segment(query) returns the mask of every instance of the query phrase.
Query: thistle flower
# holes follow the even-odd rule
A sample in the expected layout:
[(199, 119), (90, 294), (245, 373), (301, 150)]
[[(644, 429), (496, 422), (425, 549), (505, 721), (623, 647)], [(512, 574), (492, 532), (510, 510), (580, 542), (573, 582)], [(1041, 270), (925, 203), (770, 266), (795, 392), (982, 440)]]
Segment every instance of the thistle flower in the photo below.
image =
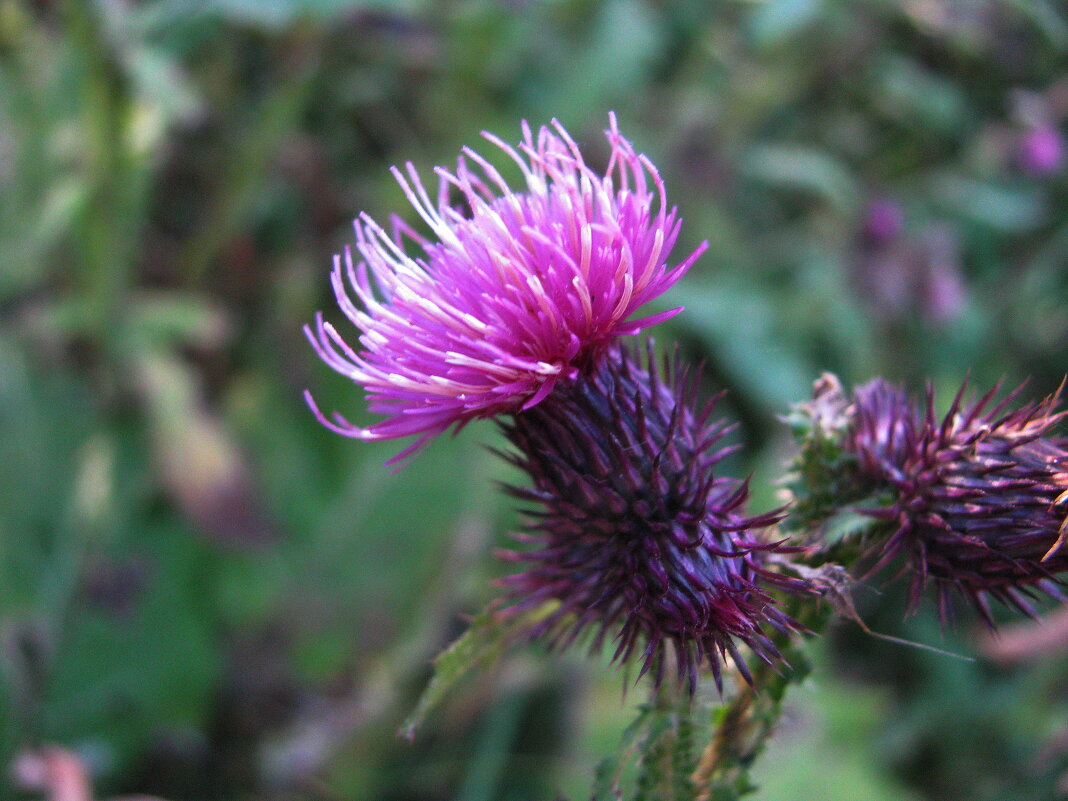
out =
[(1065, 160), (1065, 142), (1056, 124), (1044, 123), (1032, 127), (1021, 136), (1018, 145), (1018, 161), (1023, 170), (1032, 175), (1042, 177), (1053, 176), (1060, 172)]
[(1038, 590), (1059, 597), (1055, 576), (1068, 568), (1066, 502), (1068, 498), (1068, 448), (1049, 433), (1068, 413), (1056, 410), (1059, 392), (1039, 402), (1011, 409), (1020, 388), (991, 407), (997, 387), (973, 402), (965, 402), (963, 386), (940, 423), (935, 417), (933, 390), (929, 389), (923, 407), (912, 404), (902, 389), (877, 380), (855, 390), (854, 422), (845, 439), (846, 450), (856, 455), (862, 476), (880, 489), (888, 489), (892, 500), (885, 506), (861, 511), (896, 526), (890, 537), (871, 546), (874, 563), (869, 575), (880, 571), (902, 554), (911, 573), (910, 608), (915, 611), (925, 584), (934, 581), (943, 622), (949, 615), (954, 591), (970, 601), (988, 624), (993, 625), (988, 596), (1033, 615), (1028, 599)]
[[(616, 337), (635, 334), (678, 313), (679, 308), (632, 320), (637, 309), (672, 286), (704, 250), (704, 244), (674, 269), (666, 264), (681, 227), (674, 208), (668, 209), (663, 181), (649, 158), (636, 153), (611, 117), (606, 135), (611, 151), (604, 176), (587, 166), (577, 145), (558, 122), (540, 129), (536, 138), (526, 124), (517, 150), (489, 133), (482, 134), (517, 164), (526, 186), (515, 191), (486, 159), (466, 147), (453, 173), (438, 167), (438, 197), (433, 201), (412, 165), (392, 173), (435, 239), (425, 239), (396, 219), (392, 237), (364, 213), (355, 223), (358, 263), (349, 249), (335, 258), (332, 283), (341, 310), (360, 331), (360, 350), (351, 346), (321, 314), (306, 332), (317, 353), (330, 367), (366, 388), (370, 410), (387, 418), (363, 428), (336, 414), (327, 420), (308, 395), (308, 402), (322, 423), (340, 434), (368, 441), (418, 435), (416, 441), (393, 460), (402, 459), (454, 424), (531, 408), (543, 401), (560, 381), (569, 381), (594, 368)], [(423, 255), (415, 258), (406, 252), (406, 238), (422, 247)], [(453, 206), (450, 196), (458, 193), (462, 205)]]
[(900, 203), (890, 197), (882, 196), (871, 199), (864, 212), (861, 229), (861, 241), (869, 249), (877, 249), (885, 247), (894, 242), (902, 233), (905, 223), (905, 213)]
[(590, 376), (559, 389), (538, 406), (501, 425), (518, 452), (504, 456), (531, 476), (533, 488), (509, 487), (514, 496), (537, 505), (526, 532), (516, 538), (536, 547), (522, 552), (504, 551), (501, 556), (527, 568), (500, 581), (511, 590), (512, 609), (519, 612), (554, 599), (560, 605), (532, 631), (532, 636), (549, 635), (554, 643), (564, 647), (589, 628), (596, 631), (592, 645), (596, 650), (610, 634), (616, 638), (614, 659), (623, 663), (640, 652), (642, 674), (652, 670), (658, 686), (662, 680), (669, 650), (673, 651), (680, 682), (686, 680), (693, 693), (701, 663), (706, 661), (721, 688), (721, 665), (728, 654), (747, 681), (752, 681), (737, 643), (744, 644), (766, 663), (781, 657), (762, 626), (785, 632), (797, 627), (760, 585), (765, 583), (796, 591), (802, 583), (766, 569), (763, 563), (768, 552), (793, 550), (759, 539), (754, 531), (779, 521), (780, 511), (746, 517), (747, 482), (716, 475), (715, 467), (733, 448), (719, 446), (730, 427), (710, 420), (715, 400), (700, 409), (695, 406), (696, 380), (669, 362), (658, 371), (651, 350), (645, 361), (624, 347), (617, 347)]

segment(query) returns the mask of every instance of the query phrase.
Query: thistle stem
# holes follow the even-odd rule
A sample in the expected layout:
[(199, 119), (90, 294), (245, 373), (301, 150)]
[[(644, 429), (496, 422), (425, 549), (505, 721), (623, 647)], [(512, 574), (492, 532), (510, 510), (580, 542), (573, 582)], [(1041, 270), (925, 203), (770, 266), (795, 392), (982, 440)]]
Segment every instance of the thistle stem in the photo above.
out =
[[(788, 667), (761, 661), (752, 668), (753, 688), (738, 680), (734, 695), (713, 710), (715, 734), (700, 756), (691, 778), (695, 791), (695, 801), (735, 801), (756, 789), (750, 778), (750, 770), (768, 742), (782, 715), (784, 697), (791, 686), (800, 683), (809, 674), (810, 666), (805, 644), (796, 638), (776, 636), (776, 646), (781, 650)], [(830, 605), (814, 603), (811, 598), (797, 598), (787, 600), (787, 610), (804, 628), (815, 634), (820, 634), (833, 614)]]

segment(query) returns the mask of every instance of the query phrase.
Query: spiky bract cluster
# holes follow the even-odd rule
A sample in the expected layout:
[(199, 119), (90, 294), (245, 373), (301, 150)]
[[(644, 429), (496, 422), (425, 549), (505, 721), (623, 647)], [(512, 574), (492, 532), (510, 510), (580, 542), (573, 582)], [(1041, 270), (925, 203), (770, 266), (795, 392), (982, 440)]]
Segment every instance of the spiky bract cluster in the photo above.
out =
[[(439, 188), (433, 201), (412, 165), (392, 172), (435, 239), (427, 240), (396, 220), (392, 236), (365, 214), (355, 222), (358, 263), (349, 250), (336, 258), (332, 281), (340, 308), (361, 332), (359, 348), (352, 348), (322, 315), (305, 331), (320, 357), (333, 369), (365, 387), (371, 411), (388, 417), (363, 429), (337, 414), (327, 420), (308, 399), (323, 423), (340, 434), (368, 440), (420, 435), (398, 460), (450, 426), (534, 406), (546, 397), (557, 383), (592, 367), (616, 337), (635, 333), (679, 312), (678, 308), (633, 321), (636, 310), (674, 284), (702, 252), (704, 245), (672, 270), (666, 264), (681, 226), (674, 209), (668, 209), (663, 182), (653, 164), (620, 135), (613, 115), (606, 133), (611, 152), (604, 175), (587, 166), (577, 145), (558, 122), (534, 135), (525, 123), (518, 151), (489, 133), (483, 135), (516, 163), (526, 186), (515, 191), (486, 159), (466, 147), (454, 173), (438, 167)], [(422, 245), (423, 257), (408, 256), (405, 238)]]
[(910, 606), (914, 610), (929, 579), (935, 583), (942, 620), (949, 616), (954, 591), (971, 602), (987, 622), (992, 624), (988, 596), (1032, 614), (1028, 598), (1036, 589), (1058, 595), (1055, 575), (1067, 569), (1065, 503), (1068, 498), (1068, 448), (1049, 433), (1067, 414), (1056, 409), (1059, 392), (1040, 402), (1012, 408), (1019, 389), (994, 405), (997, 388), (973, 401), (965, 401), (964, 386), (957, 394), (947, 414), (940, 420), (935, 417), (933, 390), (929, 389), (924, 404), (914, 404), (902, 389), (878, 379), (855, 390), (854, 421), (845, 438), (846, 449), (855, 454), (863, 477), (888, 490), (893, 499), (885, 506), (863, 510), (866, 514), (893, 523), (893, 534), (871, 546), (872, 575), (901, 555), (908, 557), (904, 570), (911, 571)]
[(659, 685), (672, 650), (679, 676), (693, 691), (702, 662), (707, 662), (720, 687), (722, 663), (728, 653), (747, 681), (750, 676), (737, 643), (744, 643), (763, 661), (778, 659), (778, 650), (761, 628), (766, 624), (783, 633), (795, 626), (759, 585), (764, 581), (797, 590), (801, 584), (764, 568), (765, 553), (788, 548), (760, 540), (754, 532), (778, 521), (779, 512), (746, 517), (747, 482), (716, 475), (715, 466), (733, 449), (719, 445), (729, 428), (710, 419), (714, 402), (696, 408), (696, 381), (668, 362), (659, 371), (650, 352), (645, 360), (620, 346), (589, 376), (559, 389), (542, 404), (519, 414), (503, 428), (518, 451), (509, 458), (532, 477), (533, 488), (510, 488), (515, 497), (538, 504), (527, 532), (517, 537), (536, 547), (522, 552), (506, 551), (503, 556), (527, 568), (502, 580), (519, 611), (554, 599), (560, 605), (533, 633), (550, 635), (556, 644), (566, 645), (587, 629), (594, 629), (593, 648), (599, 648), (607, 636), (616, 638), (614, 658), (622, 662), (640, 654), (642, 674), (651, 669)]

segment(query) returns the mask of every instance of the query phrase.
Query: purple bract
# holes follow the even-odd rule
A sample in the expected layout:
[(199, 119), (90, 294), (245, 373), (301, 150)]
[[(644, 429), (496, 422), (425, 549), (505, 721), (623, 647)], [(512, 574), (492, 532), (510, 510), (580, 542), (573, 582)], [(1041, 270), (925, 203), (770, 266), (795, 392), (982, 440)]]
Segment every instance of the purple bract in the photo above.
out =
[(874, 491), (891, 490), (887, 505), (860, 511), (893, 524), (889, 537), (869, 543), (873, 574), (904, 554), (911, 577), (910, 607), (914, 610), (929, 579), (935, 582), (942, 619), (948, 618), (954, 591), (970, 601), (988, 623), (993, 624), (987, 600), (990, 596), (1030, 614), (1034, 612), (1027, 598), (1037, 590), (1059, 596), (1057, 574), (1068, 570), (1065, 542), (1068, 537), (1068, 447), (1050, 432), (1067, 414), (1057, 410), (1058, 392), (1041, 402), (1011, 408), (1019, 389), (991, 407), (996, 388), (974, 402), (965, 402), (963, 387), (942, 420), (935, 417), (933, 392), (929, 391), (924, 405), (913, 404), (902, 389), (879, 379), (855, 390), (855, 420), (846, 438), (846, 449), (857, 457), (861, 474), (874, 484)]
[[(392, 236), (364, 213), (355, 223), (357, 260), (349, 249), (335, 258), (332, 282), (340, 308), (361, 333), (356, 349), (321, 315), (305, 331), (318, 354), (330, 367), (364, 387), (371, 411), (387, 418), (362, 428), (336, 413), (326, 418), (308, 395), (309, 403), (322, 423), (340, 434), (366, 440), (418, 436), (394, 461), (405, 458), (451, 425), (537, 406), (560, 383), (592, 369), (617, 337), (636, 333), (676, 314), (679, 308), (632, 320), (637, 309), (672, 286), (704, 250), (705, 244), (672, 269), (666, 264), (681, 227), (674, 208), (667, 207), (664, 185), (654, 165), (620, 134), (613, 115), (606, 133), (611, 153), (603, 176), (587, 166), (575, 142), (557, 121), (534, 134), (524, 122), (522, 142), (515, 149), (487, 132), (484, 136), (517, 164), (525, 186), (515, 191), (488, 160), (466, 147), (453, 173), (439, 167), (437, 199), (432, 199), (412, 165), (392, 173), (433, 236), (429, 240), (395, 219)], [(422, 255), (409, 256), (407, 244), (421, 245)]]
[(785, 633), (797, 627), (762, 587), (767, 583), (789, 590), (806, 591), (808, 585), (764, 568), (767, 552), (795, 550), (760, 538), (755, 531), (778, 522), (780, 511), (747, 516), (747, 482), (717, 474), (716, 466), (732, 449), (719, 445), (729, 428), (710, 418), (714, 405), (696, 406), (696, 380), (670, 365), (658, 371), (651, 354), (643, 360), (621, 346), (611, 350), (596, 372), (558, 390), (543, 403), (501, 425), (518, 452), (505, 456), (532, 477), (532, 488), (511, 487), (512, 495), (536, 505), (527, 532), (515, 536), (533, 548), (500, 554), (526, 569), (500, 581), (510, 589), (511, 609), (518, 612), (556, 601), (556, 608), (530, 632), (563, 646), (590, 630), (594, 649), (607, 638), (614, 640), (614, 657), (623, 663), (636, 655), (658, 685), (672, 658), (679, 677), (693, 690), (703, 663), (721, 685), (722, 662), (729, 656), (746, 680), (752, 681), (738, 644), (745, 644), (758, 658), (771, 663), (780, 656), (764, 627)]

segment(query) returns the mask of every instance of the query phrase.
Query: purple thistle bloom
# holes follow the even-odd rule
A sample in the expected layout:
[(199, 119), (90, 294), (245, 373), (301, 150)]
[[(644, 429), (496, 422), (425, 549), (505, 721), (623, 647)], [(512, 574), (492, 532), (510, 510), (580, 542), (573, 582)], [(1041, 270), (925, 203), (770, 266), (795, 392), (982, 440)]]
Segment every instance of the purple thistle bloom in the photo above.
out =
[(608, 635), (616, 639), (614, 659), (623, 662), (640, 653), (642, 675), (651, 669), (659, 686), (671, 648), (680, 681), (687, 680), (692, 693), (702, 661), (708, 663), (720, 688), (722, 664), (728, 654), (748, 682), (752, 679), (737, 645), (742, 642), (767, 663), (781, 657), (762, 627), (767, 624), (781, 633), (797, 629), (796, 623), (777, 607), (761, 585), (765, 583), (792, 590), (804, 590), (805, 584), (764, 568), (765, 554), (796, 550), (760, 540), (752, 531), (777, 523), (782, 510), (746, 517), (747, 482), (715, 475), (715, 465), (734, 449), (718, 444), (731, 428), (710, 419), (715, 401), (696, 409), (696, 379), (669, 363), (659, 372), (650, 351), (645, 361), (623, 346), (613, 350), (594, 374), (562, 387), (540, 405), (518, 414), (502, 427), (519, 453), (503, 455), (533, 478), (533, 488), (510, 487), (512, 495), (539, 505), (526, 532), (515, 537), (536, 547), (529, 551), (502, 551), (503, 558), (528, 567), (503, 579), (517, 613), (554, 599), (560, 605), (531, 632), (532, 636), (549, 635), (555, 645), (566, 646), (586, 630), (595, 629), (592, 647), (597, 650)]
[(1068, 499), (1068, 451), (1063, 440), (1046, 436), (1068, 413), (1056, 410), (1060, 390), (1045, 400), (1010, 410), (1019, 388), (991, 407), (997, 387), (973, 402), (964, 402), (965, 387), (958, 392), (948, 412), (940, 422), (935, 418), (933, 390), (929, 388), (923, 408), (912, 403), (902, 389), (879, 379), (855, 390), (855, 418), (846, 438), (846, 450), (856, 455), (861, 473), (879, 489), (889, 488), (893, 497), (886, 507), (861, 510), (866, 514), (897, 525), (890, 537), (871, 546), (870, 555), (876, 560), (868, 575), (880, 571), (902, 554), (908, 559), (904, 570), (911, 570), (910, 609), (915, 612), (924, 586), (933, 579), (943, 622), (949, 617), (954, 590), (972, 603), (987, 623), (992, 625), (988, 596), (1033, 615), (1028, 599), (1037, 590), (1059, 597), (1055, 575), (1068, 569), (1068, 554), (1063, 549), (1068, 533), (1065, 503)]
[[(432, 200), (412, 165), (392, 171), (407, 197), (436, 238), (429, 241), (395, 219), (392, 237), (365, 213), (355, 222), (357, 262), (349, 248), (336, 258), (331, 280), (341, 309), (360, 331), (360, 349), (352, 348), (322, 315), (305, 331), (320, 357), (333, 369), (365, 387), (371, 411), (387, 417), (363, 429), (336, 413), (328, 420), (306, 396), (321, 423), (344, 436), (375, 440), (417, 435), (417, 440), (392, 461), (403, 459), (452, 425), (538, 406), (556, 386), (594, 368), (617, 336), (635, 334), (678, 313), (681, 308), (631, 320), (638, 308), (663, 293), (683, 275), (707, 245), (703, 245), (672, 270), (666, 264), (681, 227), (674, 208), (668, 209), (663, 181), (653, 164), (620, 134), (613, 114), (606, 135), (612, 152), (604, 176), (586, 166), (579, 148), (558, 122), (540, 129), (536, 138), (526, 124), (517, 150), (489, 133), (482, 134), (518, 165), (526, 186), (515, 191), (486, 159), (466, 147), (454, 173), (439, 167), (437, 200)], [(422, 257), (407, 255), (405, 237), (422, 246)], [(459, 192), (459, 208), (449, 197)]]
[(1055, 125), (1047, 123), (1033, 127), (1023, 134), (1018, 145), (1018, 154), (1019, 162), (1024, 171), (1036, 176), (1051, 176), (1057, 174), (1062, 168), (1065, 157), (1065, 142), (1058, 129)]
[(861, 234), (864, 243), (872, 249), (884, 248), (898, 238), (904, 229), (905, 219), (904, 209), (897, 201), (888, 197), (876, 197), (869, 202), (865, 210), (862, 223)]

